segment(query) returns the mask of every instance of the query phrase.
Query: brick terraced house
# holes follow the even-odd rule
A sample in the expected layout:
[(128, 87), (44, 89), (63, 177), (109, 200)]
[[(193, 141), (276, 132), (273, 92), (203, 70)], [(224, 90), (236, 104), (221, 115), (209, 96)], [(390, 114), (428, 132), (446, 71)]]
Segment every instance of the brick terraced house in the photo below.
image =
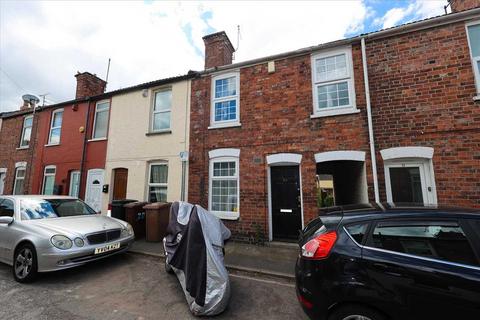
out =
[(263, 58), (232, 64), (233, 47), (225, 33), (221, 32), (205, 36), (205, 70), (192, 80), (190, 130), (189, 201), (201, 204), (225, 220), (237, 239), (248, 241), (297, 239), (298, 230), (316, 216), (318, 207), (334, 203), (340, 205), (372, 201), (459, 205), (480, 208), (480, 1), (451, 1), (453, 13), (380, 31)]

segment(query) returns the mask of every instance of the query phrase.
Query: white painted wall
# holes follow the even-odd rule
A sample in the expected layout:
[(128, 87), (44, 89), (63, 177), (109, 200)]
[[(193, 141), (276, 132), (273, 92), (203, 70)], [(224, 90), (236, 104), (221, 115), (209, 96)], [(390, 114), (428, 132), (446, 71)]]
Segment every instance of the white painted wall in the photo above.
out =
[[(179, 155), (181, 151), (188, 151), (189, 131), (189, 113), (190, 81), (182, 81), (164, 86), (147, 89), (147, 94), (145, 98), (141, 90), (112, 97), (105, 172), (105, 183), (110, 184), (109, 193), (103, 195), (102, 212), (106, 212), (107, 207), (113, 193), (113, 168), (128, 168), (127, 198), (136, 199), (143, 201), (148, 200), (147, 187), (148, 166), (150, 162), (159, 161), (166, 161), (168, 165), (168, 182), (167, 201), (180, 200), (182, 167)], [(149, 132), (154, 93), (158, 89), (172, 87), (171, 133), (166, 133), (147, 136), (145, 133)]]

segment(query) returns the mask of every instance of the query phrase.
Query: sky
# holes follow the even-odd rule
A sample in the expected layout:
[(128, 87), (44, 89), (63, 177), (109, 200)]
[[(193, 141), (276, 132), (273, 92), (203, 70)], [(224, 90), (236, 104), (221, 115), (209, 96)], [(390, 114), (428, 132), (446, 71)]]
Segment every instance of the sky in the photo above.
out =
[(46, 94), (45, 105), (74, 99), (76, 84), (75, 73), (88, 71), (105, 80), (109, 57), (111, 61), (107, 92), (145, 82), (184, 74), (191, 70), (202, 70), (204, 65), (204, 47), (202, 37), (213, 32), (225, 31), (236, 49), (234, 63), (315, 45), (443, 14), (447, 0), (422, 0), (295, 1), (171, 1), (50, 1), (0, 0), (0, 112), (18, 109), (22, 103), (21, 96), (26, 93), (38, 96)]

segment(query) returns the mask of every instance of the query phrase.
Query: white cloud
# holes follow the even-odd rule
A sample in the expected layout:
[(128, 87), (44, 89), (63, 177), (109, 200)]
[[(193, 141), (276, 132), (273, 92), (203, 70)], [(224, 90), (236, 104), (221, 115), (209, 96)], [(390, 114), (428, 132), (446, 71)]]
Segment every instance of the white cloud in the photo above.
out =
[[(89, 71), (105, 78), (108, 58), (112, 59), (109, 78), (108, 91), (152, 80), (186, 73), (190, 69), (203, 70), (203, 43), (202, 38), (212, 27), (214, 31), (225, 30), (236, 47), (238, 24), (241, 28), (241, 38), (239, 50), (236, 54), (236, 62), (304, 47), (343, 38), (347, 32), (360, 32), (367, 15), (365, 3), (358, 1), (278, 2), (208, 2), (157, 2), (149, 3), (137, 2), (69, 2), (54, 2), (0, 1), (0, 111), (16, 109), (21, 103), (20, 96), (26, 92), (36, 94), (51, 93), (48, 97), (54, 103), (74, 98), (76, 71)], [(211, 19), (202, 19), (202, 15), (211, 12)], [(185, 34), (187, 28), (191, 33), (191, 39)]]
[(408, 5), (404, 7), (396, 7), (391, 9), (386, 12), (384, 16), (376, 18), (373, 23), (374, 25), (381, 26), (382, 29), (390, 28), (397, 25), (415, 20), (423, 19), (444, 14), (443, 4), (445, 4), (445, 0), (433, 0), (427, 1), (417, 0), (415, 1), (410, 1)]

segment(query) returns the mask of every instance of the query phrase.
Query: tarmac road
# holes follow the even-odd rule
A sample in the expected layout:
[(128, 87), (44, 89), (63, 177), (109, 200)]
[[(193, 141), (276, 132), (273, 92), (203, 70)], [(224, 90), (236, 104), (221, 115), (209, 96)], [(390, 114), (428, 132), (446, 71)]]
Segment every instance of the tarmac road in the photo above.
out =
[[(155, 319), (197, 319), (190, 314), (182, 289), (175, 276), (164, 273), (163, 259), (128, 253), (80, 267), (58, 272), (41, 274), (38, 280), (32, 284), (23, 285), (14, 281), (9, 266), (0, 264), (0, 320), (53, 320), (58, 319), (73, 320), (88, 319), (111, 320), (136, 319), (140, 320)], [(229, 307), (223, 314), (213, 319), (307, 319), (297, 301), (293, 283), (281, 279), (253, 276), (248, 274), (234, 273), (231, 277), (232, 295)]]

